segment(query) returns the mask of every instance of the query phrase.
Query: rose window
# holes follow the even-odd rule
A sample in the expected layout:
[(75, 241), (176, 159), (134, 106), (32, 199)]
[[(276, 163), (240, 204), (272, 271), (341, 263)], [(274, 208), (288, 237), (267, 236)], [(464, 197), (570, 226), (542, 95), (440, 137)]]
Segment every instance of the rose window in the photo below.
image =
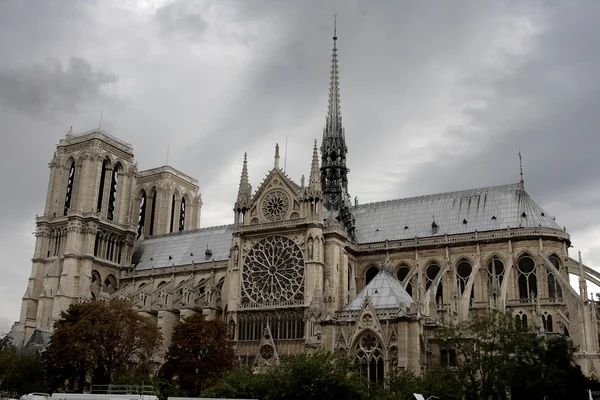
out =
[(290, 205), (289, 197), (284, 190), (280, 189), (274, 189), (265, 195), (262, 201), (262, 206), (261, 206), (263, 215), (269, 220), (274, 221), (282, 220), (286, 215), (289, 209)]
[(301, 249), (290, 239), (282, 236), (274, 236), (263, 239), (250, 249), (244, 263), (242, 287), (242, 301), (246, 303), (279, 302), (297, 300), (303, 300), (304, 278), (304, 262)]

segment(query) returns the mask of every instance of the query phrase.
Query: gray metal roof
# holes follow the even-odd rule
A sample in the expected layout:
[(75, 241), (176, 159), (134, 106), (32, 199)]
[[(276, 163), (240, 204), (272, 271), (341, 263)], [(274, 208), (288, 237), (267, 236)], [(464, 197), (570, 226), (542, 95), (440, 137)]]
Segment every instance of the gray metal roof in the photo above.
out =
[(409, 307), (413, 302), (413, 300), (403, 287), (399, 280), (393, 276), (387, 268), (382, 268), (380, 271), (357, 296), (354, 300), (345, 307), (344, 311), (353, 311), (362, 309), (367, 294), (374, 308), (377, 309), (396, 308)]
[[(197, 264), (205, 262), (227, 260), (229, 256), (234, 228), (233, 224), (199, 229), (149, 237), (142, 242), (132, 257), (132, 262), (137, 270), (144, 270), (169, 266), (188, 265), (193, 263)], [(207, 249), (213, 253), (210, 257), (206, 255)]]
[[(487, 231), (523, 227), (544, 227), (562, 229), (529, 195), (519, 183), (437, 194), (358, 205), (351, 210), (356, 218), (356, 239), (358, 243), (367, 243), (394, 240), (411, 239), (417, 237), (427, 237), (440, 235)], [(432, 225), (434, 221), (438, 228), (436, 233)]]

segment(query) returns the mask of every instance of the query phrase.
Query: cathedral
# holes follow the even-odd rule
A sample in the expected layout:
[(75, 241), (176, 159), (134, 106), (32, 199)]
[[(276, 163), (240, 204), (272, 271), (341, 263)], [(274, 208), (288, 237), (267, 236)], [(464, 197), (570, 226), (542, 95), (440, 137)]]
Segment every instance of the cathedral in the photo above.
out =
[[(130, 299), (136, 310), (154, 321), (164, 336), (163, 352), (168, 347), (174, 326), (188, 315), (199, 313), (226, 323), (240, 362), (259, 367), (278, 363), (281, 356), (324, 349), (358, 360), (373, 382), (402, 369), (419, 374), (437, 365), (455, 363), (453, 352), (435, 340), (436, 327), (469, 319), (474, 314), (491, 310), (512, 311), (517, 323), (548, 335), (569, 335), (577, 349), (575, 358), (587, 375), (595, 377), (600, 366), (598, 314), (595, 302), (587, 295), (586, 280), (600, 285), (600, 274), (569, 256), (570, 235), (527, 193), (523, 179), (515, 183), (364, 204), (352, 200), (348, 188), (347, 148), (340, 106), (337, 36), (334, 32), (328, 105), (321, 143), (314, 142), (312, 160), (306, 160), (308, 176), (295, 183), (280, 167), (279, 147), (275, 147), (273, 166), (264, 181), (253, 191), (244, 155), (237, 198), (231, 200), (233, 211), (231, 225), (200, 227), (202, 202), (197, 180), (167, 165), (139, 172), (131, 145), (99, 129), (77, 134), (70, 130), (58, 144), (49, 166), (50, 176), (44, 213), (36, 219), (36, 239), (31, 272), (22, 302), (20, 318), (10, 334), (22, 346), (45, 345), (59, 316), (73, 303), (112, 298)], [(579, 276), (579, 293), (569, 284), (569, 274)]]

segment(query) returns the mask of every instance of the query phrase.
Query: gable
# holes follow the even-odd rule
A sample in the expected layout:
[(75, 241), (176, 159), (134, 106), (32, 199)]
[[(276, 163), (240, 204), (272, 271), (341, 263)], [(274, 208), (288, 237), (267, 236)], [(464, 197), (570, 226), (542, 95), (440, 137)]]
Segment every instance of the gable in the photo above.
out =
[(283, 220), (300, 218), (301, 214), (300, 201), (301, 188), (296, 184), (279, 169), (274, 168), (269, 174), (265, 180), (259, 187), (253, 198), (250, 208), (250, 224), (270, 222), (274, 222)]

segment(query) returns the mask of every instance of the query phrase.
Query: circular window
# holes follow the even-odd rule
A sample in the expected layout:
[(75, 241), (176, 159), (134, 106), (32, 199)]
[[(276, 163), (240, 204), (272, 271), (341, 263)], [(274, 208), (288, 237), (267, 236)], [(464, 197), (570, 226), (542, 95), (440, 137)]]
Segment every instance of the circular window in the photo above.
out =
[(439, 265), (435, 264), (432, 264), (434, 265), (429, 266), (426, 272), (426, 275), (429, 280), (434, 280), (439, 272), (441, 270), (440, 269)]
[(528, 257), (524, 257), (519, 260), (518, 267), (520, 272), (526, 274), (533, 272), (535, 269), (535, 264), (533, 260)]
[(268, 344), (264, 344), (260, 349), (260, 355), (264, 360), (268, 360), (272, 358), (274, 354), (274, 350), (272, 346)]
[(408, 267), (404, 266), (397, 271), (397, 277), (400, 282), (403, 282), (410, 270)]
[(261, 208), (263, 214), (267, 219), (271, 221), (275, 221), (282, 220), (286, 215), (290, 207), (290, 202), (289, 198), (287, 194), (284, 190), (280, 189), (274, 189), (267, 193), (263, 198)]
[(245, 258), (242, 283), (243, 301), (255, 303), (266, 302), (277, 302), (303, 299), (304, 279), (304, 262), (301, 249), (289, 238), (281, 236), (272, 236), (262, 240), (252, 247)]
[(472, 269), (471, 265), (468, 262), (464, 261), (457, 266), (457, 274), (462, 278), (467, 278), (470, 276)]
[(495, 275), (502, 275), (504, 271), (504, 266), (501, 260), (497, 259), (491, 260), (488, 266), (488, 271), (490, 275), (494, 275), (494, 271), (495, 271)]

